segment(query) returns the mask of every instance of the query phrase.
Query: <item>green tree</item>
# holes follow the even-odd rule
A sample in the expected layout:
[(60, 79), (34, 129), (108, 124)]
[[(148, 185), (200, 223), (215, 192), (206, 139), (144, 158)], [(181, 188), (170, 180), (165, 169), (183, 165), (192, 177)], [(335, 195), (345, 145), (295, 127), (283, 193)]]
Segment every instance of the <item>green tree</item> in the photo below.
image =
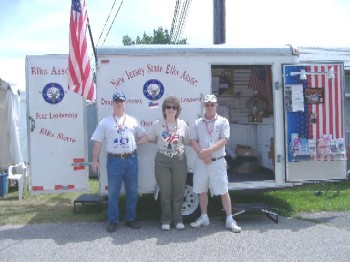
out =
[(185, 38), (180, 40), (176, 42), (172, 41), (171, 40), (169, 33), (169, 32), (166, 28), (165, 30), (161, 27), (160, 26), (157, 30), (153, 30), (153, 36), (150, 36), (145, 33), (147, 32), (144, 32), (143, 37), (137, 36), (135, 40), (133, 40), (127, 35), (123, 36), (123, 37), (122, 41), (125, 46), (129, 45), (138, 44), (187, 44), (187, 39)]

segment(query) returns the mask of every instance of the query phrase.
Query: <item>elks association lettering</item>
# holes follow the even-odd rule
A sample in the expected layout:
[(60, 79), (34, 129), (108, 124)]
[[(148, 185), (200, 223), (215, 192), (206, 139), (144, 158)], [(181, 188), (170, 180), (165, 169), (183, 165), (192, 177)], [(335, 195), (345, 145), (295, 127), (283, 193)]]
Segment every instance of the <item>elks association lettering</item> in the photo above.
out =
[(157, 64), (152, 64), (148, 63), (145, 67), (142, 67), (126, 69), (117, 76), (111, 79), (110, 82), (113, 86), (117, 88), (121, 86), (126, 83), (126, 82), (136, 78), (141, 77), (159, 78), (159, 75), (162, 74), (173, 77), (179, 78), (184, 81), (192, 87), (197, 87), (199, 83), (196, 77), (193, 76), (188, 70), (180, 69), (178, 65), (170, 64), (163, 64), (165, 65)]
[(31, 75), (37, 75), (39, 76), (44, 75), (48, 75), (50, 72), (50, 75), (68, 75), (68, 67), (66, 68), (61, 67), (53, 66), (49, 69), (41, 67), (42, 66), (32, 66), (30, 69)]

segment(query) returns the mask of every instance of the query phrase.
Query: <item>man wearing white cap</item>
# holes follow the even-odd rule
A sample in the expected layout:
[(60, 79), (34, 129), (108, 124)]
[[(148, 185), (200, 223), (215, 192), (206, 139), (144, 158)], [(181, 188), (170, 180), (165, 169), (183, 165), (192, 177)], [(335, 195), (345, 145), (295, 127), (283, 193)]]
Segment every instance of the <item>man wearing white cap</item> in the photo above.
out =
[(193, 191), (199, 194), (200, 200), (201, 216), (194, 222), (190, 224), (193, 227), (209, 226), (210, 222), (207, 214), (208, 196), (208, 188), (215, 195), (220, 195), (223, 207), (226, 213), (226, 227), (236, 233), (241, 232), (241, 228), (237, 226), (236, 222), (232, 216), (232, 212), (231, 199), (228, 190), (228, 181), (225, 156), (225, 146), (229, 140), (230, 132), (230, 127), (227, 119), (217, 114), (217, 99), (215, 95), (206, 95), (204, 98), (204, 107), (205, 113), (203, 117), (196, 120), (191, 129), (191, 143), (198, 156), (195, 162), (195, 169), (193, 179)]
[(136, 206), (138, 199), (138, 161), (136, 149), (136, 143), (135, 139), (145, 135), (145, 131), (137, 119), (125, 113), (125, 104), (126, 98), (124, 94), (120, 93), (115, 93), (112, 98), (113, 102), (113, 112), (100, 121), (96, 129), (93, 134), (91, 139), (95, 141), (93, 151), (92, 169), (95, 174), (100, 167), (99, 164), (99, 156), (103, 142), (106, 142), (107, 160), (108, 196), (108, 224), (107, 231), (111, 233), (115, 231), (119, 220), (119, 214), (118, 199), (122, 183), (124, 183), (126, 198), (125, 225), (131, 228), (137, 229), (140, 227), (136, 220)]

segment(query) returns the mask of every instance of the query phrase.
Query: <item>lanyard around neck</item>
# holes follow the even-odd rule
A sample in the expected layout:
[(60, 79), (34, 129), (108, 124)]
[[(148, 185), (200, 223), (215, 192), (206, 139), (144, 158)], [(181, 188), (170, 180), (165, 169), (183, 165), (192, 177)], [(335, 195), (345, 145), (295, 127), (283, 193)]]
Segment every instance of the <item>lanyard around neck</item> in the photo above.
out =
[[(216, 114), (212, 119), (208, 120), (208, 119), (205, 118), (204, 122), (205, 121), (207, 131), (210, 137), (212, 137), (212, 136), (214, 129), (216, 117)], [(209, 128), (208, 124), (209, 120), (211, 122), (211, 121), (213, 122), (210, 128)]]
[(208, 121), (205, 121), (206, 125), (207, 131), (210, 137), (212, 137), (212, 136), (214, 129), (215, 123), (215, 119), (209, 121), (214, 121), (213, 122), (210, 128), (209, 129), (208, 122)]
[(119, 131), (123, 130), (125, 124), (126, 116), (125, 114), (121, 125), (118, 124), (118, 121), (115, 115), (113, 113), (113, 117), (116, 123), (116, 127), (118, 128), (118, 132)]

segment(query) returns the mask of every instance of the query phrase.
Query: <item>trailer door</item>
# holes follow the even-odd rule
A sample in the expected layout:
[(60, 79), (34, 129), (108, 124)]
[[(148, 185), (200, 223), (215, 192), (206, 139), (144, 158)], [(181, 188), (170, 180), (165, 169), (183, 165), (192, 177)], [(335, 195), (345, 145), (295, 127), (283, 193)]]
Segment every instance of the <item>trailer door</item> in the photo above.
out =
[(84, 191), (88, 190), (88, 168), (83, 166), (74, 166), (72, 163), (87, 161), (87, 153), (86, 146), (87, 144), (85, 122), (85, 99), (79, 95), (67, 89), (68, 84), (68, 59), (66, 55), (45, 55), (43, 56), (27, 56), (26, 61), (27, 91), (28, 137), (28, 148), (30, 167), (30, 189), (32, 194), (69, 191)]
[(318, 63), (316, 64), (294, 65), (283, 65), (284, 87), (285, 134), (286, 162), (286, 181), (326, 180), (346, 178), (346, 156), (344, 122), (343, 77), (343, 63)]

